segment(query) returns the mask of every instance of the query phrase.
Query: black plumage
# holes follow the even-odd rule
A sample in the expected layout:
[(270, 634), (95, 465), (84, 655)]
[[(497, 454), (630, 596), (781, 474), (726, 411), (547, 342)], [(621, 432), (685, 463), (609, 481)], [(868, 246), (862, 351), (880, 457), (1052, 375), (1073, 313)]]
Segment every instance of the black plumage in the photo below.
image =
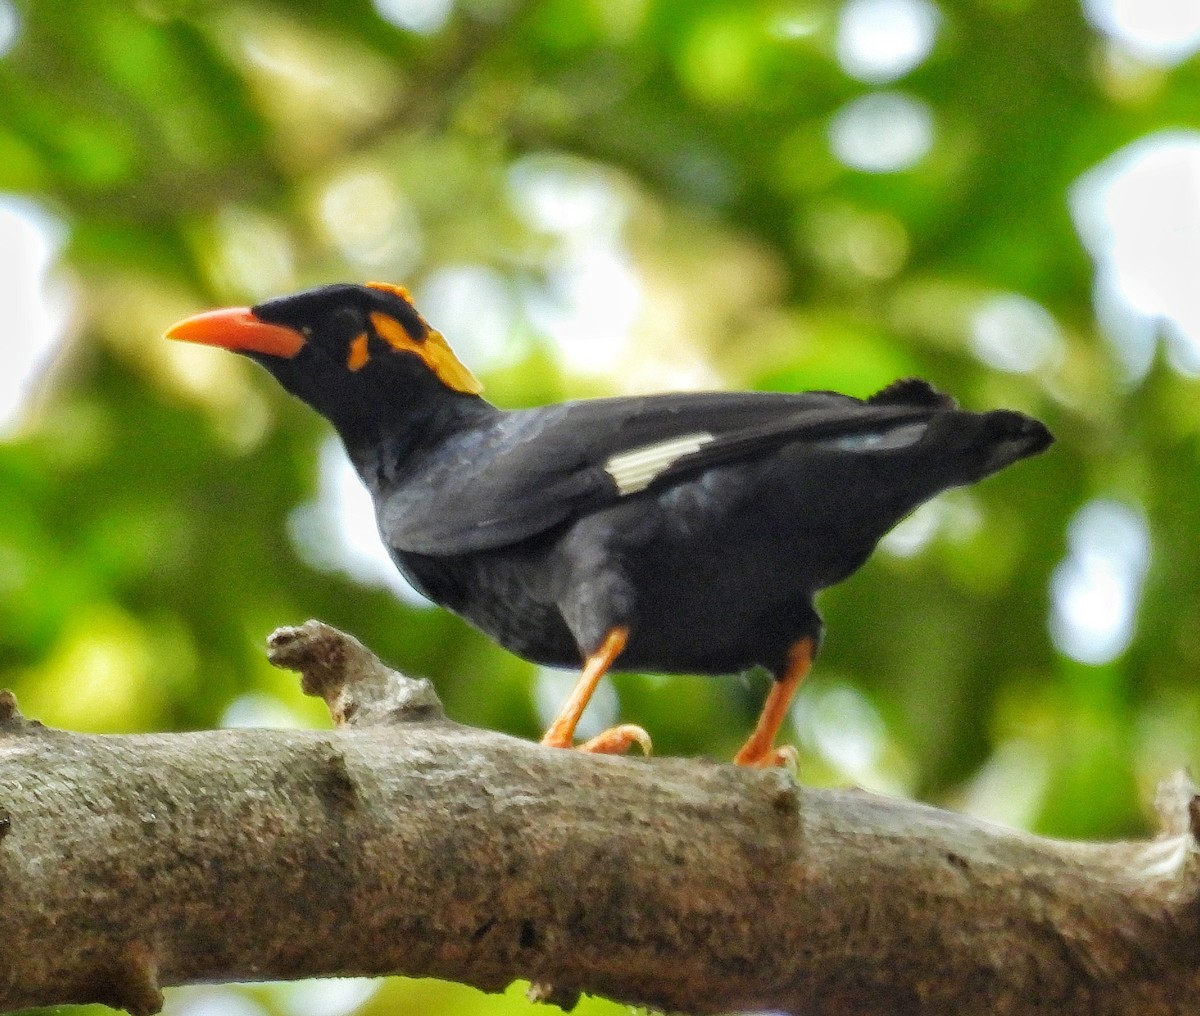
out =
[[(777, 759), (771, 745), (785, 702), (801, 679), (822, 632), (812, 596), (855, 572), (894, 523), (943, 489), (971, 483), (1048, 446), (1052, 439), (1042, 423), (1013, 411), (969, 412), (922, 380), (902, 379), (865, 401), (831, 392), (779, 393), (691, 393), (578, 401), (519, 411), (497, 409), (478, 395), (479, 386), (398, 288), (374, 284), (333, 286), (181, 322), (168, 335), (235, 348), (262, 363), (282, 385), (331, 420), (376, 504), (380, 533), (398, 567), (425, 595), (463, 616), (512, 652), (539, 663), (562, 666), (588, 661), (591, 687), (607, 668), (722, 674), (761, 664), (784, 685), (740, 761), (762, 764)], [(625, 735), (599, 743), (597, 750), (624, 748), (642, 732), (624, 727)], [(557, 723), (551, 743), (569, 742), (577, 715)]]

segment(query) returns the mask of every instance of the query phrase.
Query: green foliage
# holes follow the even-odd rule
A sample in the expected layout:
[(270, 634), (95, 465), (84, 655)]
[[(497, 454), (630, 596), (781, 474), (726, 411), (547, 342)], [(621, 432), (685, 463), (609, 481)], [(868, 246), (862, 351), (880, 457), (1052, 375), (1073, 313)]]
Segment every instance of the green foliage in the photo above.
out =
[[(160, 331), (183, 314), (333, 280), (383, 278), (421, 289), (464, 267), (490, 282), (495, 300), (455, 311), (496, 325), (459, 345), (503, 406), (679, 384), (871, 392), (901, 374), (925, 376), (975, 409), (1007, 404), (1044, 418), (1060, 439), (1048, 455), (935, 503), (851, 580), (822, 597), (829, 638), (796, 716), (804, 779), (912, 793), (1060, 835), (1107, 836), (1141, 829), (1154, 782), (1200, 750), (1200, 566), (1199, 417), (1196, 381), (1162, 364), (1131, 384), (1091, 313), (1092, 266), (1068, 216), (1067, 188), (1115, 150), (1159, 128), (1200, 124), (1197, 58), (1170, 71), (1114, 61), (1073, 2), (945, 2), (932, 54), (893, 88), (926, 105), (934, 131), (930, 152), (896, 173), (857, 172), (832, 154), (828, 125), (849, 102), (878, 90), (846, 75), (835, 56), (836, 0), (722, 3), (691, 0), (462, 0), (439, 32), (419, 36), (386, 23), (368, 3), (28, 0), (14, 47), (0, 59), (0, 187), (35, 199), (70, 230), (62, 262), (76, 297), (76, 325), (26, 426), (0, 446), (0, 685), (14, 687), (27, 714), (80, 731), (212, 727), (241, 696), (308, 725), (328, 722), (290, 679), (265, 665), (262, 640), (273, 627), (317, 616), (355, 633), (401, 670), (431, 675), (454, 718), (536, 736), (535, 669), (497, 649), (458, 620), (321, 566), (294, 541), (297, 508), (316, 497), (323, 424), (247, 364), (217, 350), (168, 348)], [(1092, 499), (1109, 498), (1145, 513), (1151, 558), (1130, 648), (1102, 667), (1069, 660), (1049, 637), (1053, 573), (1068, 551), (1068, 522)], [(617, 676), (622, 718), (646, 724), (661, 752), (730, 756), (761, 704), (762, 679)], [(1002, 371), (973, 352), (970, 323), (987, 300), (1017, 293), (1050, 312), (1056, 352), (1031, 371)], [(612, 279), (612, 342), (559, 343), (537, 307), (615, 260), (633, 274)], [(402, 984), (375, 998), (417, 1011), (526, 1011), (517, 997), (467, 1002), (452, 989)], [(536, 203), (562, 201), (564, 188), (602, 207), (574, 233)], [(642, 287), (631, 324), (620, 319), (622, 277)]]

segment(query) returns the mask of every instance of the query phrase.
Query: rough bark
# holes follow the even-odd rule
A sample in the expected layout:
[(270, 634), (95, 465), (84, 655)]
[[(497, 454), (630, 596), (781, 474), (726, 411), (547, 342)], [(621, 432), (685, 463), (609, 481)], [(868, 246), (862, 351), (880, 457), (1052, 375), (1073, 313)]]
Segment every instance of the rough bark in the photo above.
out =
[(21, 716), (10, 693), (0, 694), (0, 1009), (96, 1000), (148, 1015), (161, 1005), (160, 986), (202, 981), (400, 973), (451, 978), (493, 991), (526, 976), (542, 998), (569, 1005), (581, 990), (688, 1014), (764, 1009), (809, 1014), (1180, 1014), (1200, 1012), (1200, 880), (1197, 857), (1200, 797), (1186, 776), (1168, 782), (1159, 797), (1165, 832), (1152, 842), (1081, 845), (1032, 837), (919, 805), (857, 792), (806, 789), (783, 770), (749, 771), (705, 761), (599, 757), (551, 749), (448, 722), (429, 685), (393, 674), (348, 636), (314, 622), (272, 636), (274, 662), (303, 670), (306, 691), (324, 696), (341, 727), (332, 732), (239, 730), (144, 736), (86, 736), (51, 730)]

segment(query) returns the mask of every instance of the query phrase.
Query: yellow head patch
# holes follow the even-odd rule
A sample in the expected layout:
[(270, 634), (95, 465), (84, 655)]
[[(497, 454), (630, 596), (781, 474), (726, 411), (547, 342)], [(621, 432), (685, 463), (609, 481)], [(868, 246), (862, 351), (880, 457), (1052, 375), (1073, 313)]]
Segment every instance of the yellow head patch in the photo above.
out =
[(382, 282), (366, 282), (366, 287), (395, 296), (402, 300), (410, 306), (414, 305), (410, 294), (406, 287)]
[[(371, 288), (388, 293), (404, 301), (423, 329), (421, 334), (415, 335), (395, 317), (381, 311), (370, 313), (370, 322), (376, 334), (395, 350), (416, 354), (444, 385), (454, 390), (470, 394), (479, 394), (484, 388), (464, 364), (457, 358), (441, 333), (430, 327), (413, 307), (409, 293), (402, 287), (373, 282), (366, 285)], [(356, 361), (355, 347), (352, 342), (349, 369), (359, 369), (351, 364)], [(363, 344), (360, 366), (366, 362), (366, 343)]]
[(366, 332), (361, 332), (350, 342), (347, 368), (353, 372), (360, 370), (369, 361), (368, 336)]

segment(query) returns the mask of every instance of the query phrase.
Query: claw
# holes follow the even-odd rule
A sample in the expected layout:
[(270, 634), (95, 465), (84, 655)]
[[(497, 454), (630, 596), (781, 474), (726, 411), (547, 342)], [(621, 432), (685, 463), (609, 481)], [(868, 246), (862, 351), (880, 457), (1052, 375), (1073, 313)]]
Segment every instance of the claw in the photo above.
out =
[(745, 767), (762, 768), (783, 767), (795, 774), (799, 771), (799, 754), (796, 747), (789, 745), (779, 747), (770, 749), (759, 756), (751, 758), (740, 756), (737, 760), (737, 764)]
[(651, 738), (643, 728), (632, 724), (624, 724), (609, 729), (577, 746), (577, 750), (594, 753), (613, 754), (626, 754), (634, 742), (639, 744), (644, 756), (650, 756), (652, 752)]

